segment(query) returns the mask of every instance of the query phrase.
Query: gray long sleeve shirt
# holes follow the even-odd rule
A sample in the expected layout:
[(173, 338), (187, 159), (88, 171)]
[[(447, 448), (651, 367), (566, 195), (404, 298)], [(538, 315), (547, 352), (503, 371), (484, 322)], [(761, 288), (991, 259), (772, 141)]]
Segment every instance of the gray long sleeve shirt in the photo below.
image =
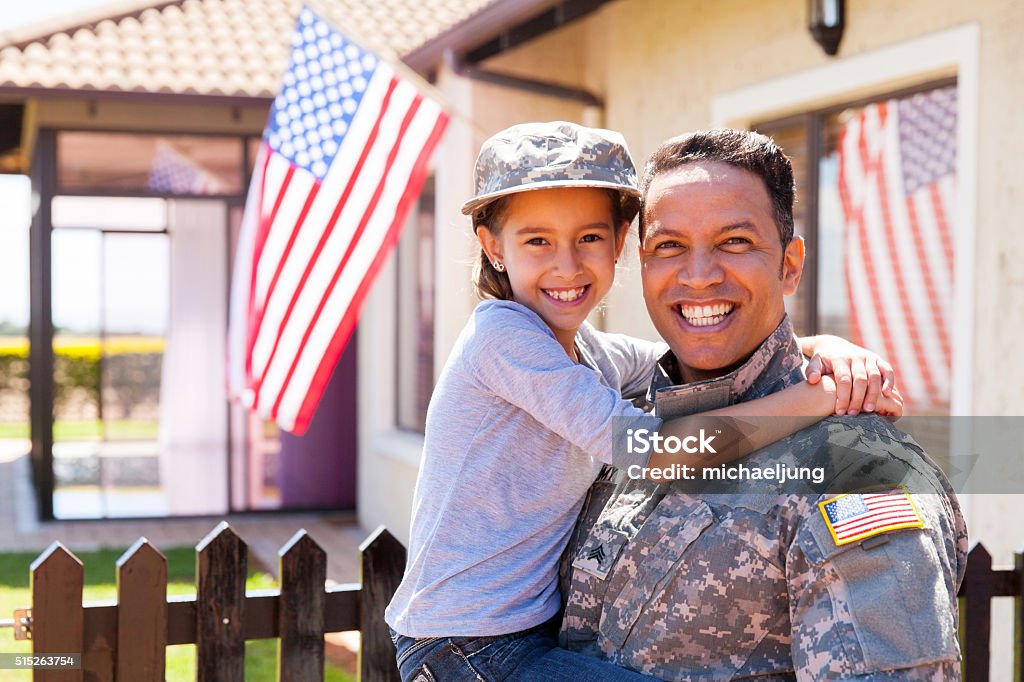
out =
[(541, 318), (520, 303), (487, 300), (479, 305), (457, 341), (436, 386), (428, 409), (423, 458), (413, 502), (411, 537), (405, 576), (386, 612), (386, 621), (399, 633), (412, 637), (497, 635), (522, 630), (544, 622), (559, 610), (558, 563), (587, 491), (605, 462), (622, 469), (634, 464), (645, 465), (647, 457), (613, 447), (612, 429), (632, 420), (657, 428), (658, 422), (620, 396), (641, 394), (665, 345), (597, 331), (586, 322), (575, 337), (580, 363), (571, 360)]

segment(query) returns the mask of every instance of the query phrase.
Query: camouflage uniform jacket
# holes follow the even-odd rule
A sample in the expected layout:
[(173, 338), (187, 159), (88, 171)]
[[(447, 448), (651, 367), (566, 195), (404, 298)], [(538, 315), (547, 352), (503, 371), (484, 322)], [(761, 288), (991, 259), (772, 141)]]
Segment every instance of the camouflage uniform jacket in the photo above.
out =
[[(607, 477), (593, 485), (562, 563), (562, 592), (566, 607), (560, 641), (565, 648), (603, 658), (630, 669), (671, 680), (780, 679), (814, 680), (861, 677), (874, 680), (958, 679), (957, 593), (966, 565), (967, 533), (959, 505), (943, 474), (911, 438), (877, 416), (829, 418), (751, 455), (745, 463), (807, 466), (844, 450), (877, 462), (900, 462), (906, 469), (905, 483), (925, 527), (887, 531), (861, 541), (837, 545), (817, 504), (835, 494), (789, 494), (764, 488), (751, 492), (750, 481), (737, 484), (735, 492), (693, 495), (679, 490), (677, 484)], [(647, 397), (660, 417), (669, 418), (761, 397), (803, 380), (800, 354), (788, 317), (743, 366), (720, 379), (673, 387), (674, 359), (669, 352), (660, 362)]]

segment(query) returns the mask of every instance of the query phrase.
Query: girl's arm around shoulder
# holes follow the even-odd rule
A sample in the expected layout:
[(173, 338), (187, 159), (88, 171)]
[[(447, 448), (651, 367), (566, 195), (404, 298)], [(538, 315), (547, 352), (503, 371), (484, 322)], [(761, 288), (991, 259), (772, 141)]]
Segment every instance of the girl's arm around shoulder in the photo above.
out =
[[(715, 466), (741, 458), (812, 425), (836, 411), (837, 385), (831, 375), (824, 375), (814, 384), (804, 381), (764, 397), (723, 408), (665, 421), (660, 434), (665, 437), (674, 436), (681, 439), (699, 433), (701, 429), (717, 433), (715, 453), (698, 453), (681, 455), (652, 454), (651, 466), (663, 467), (675, 463), (688, 464), (697, 468)], [(902, 412), (902, 399), (895, 390), (892, 396), (881, 396), (878, 405), (879, 414), (899, 416)]]

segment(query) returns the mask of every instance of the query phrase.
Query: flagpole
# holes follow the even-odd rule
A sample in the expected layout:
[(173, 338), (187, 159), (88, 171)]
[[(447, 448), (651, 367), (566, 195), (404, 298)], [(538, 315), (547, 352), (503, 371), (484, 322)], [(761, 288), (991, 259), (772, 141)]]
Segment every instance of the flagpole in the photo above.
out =
[(324, 10), (325, 0), (304, 0), (308, 7), (351, 39), (371, 50), (385, 61), (400, 75), (416, 84), (417, 88), (436, 101), (455, 118), (466, 124), (483, 140), (491, 136), (468, 115), (457, 109), (443, 92), (402, 61), (392, 48), (367, 39), (348, 22), (339, 19)]

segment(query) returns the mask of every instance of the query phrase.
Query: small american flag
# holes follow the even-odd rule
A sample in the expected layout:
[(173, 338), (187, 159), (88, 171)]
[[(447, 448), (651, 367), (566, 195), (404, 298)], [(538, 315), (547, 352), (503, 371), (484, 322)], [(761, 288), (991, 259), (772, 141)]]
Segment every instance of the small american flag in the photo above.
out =
[(870, 537), (884, 532), (906, 528), (923, 528), (923, 522), (908, 493), (903, 487), (894, 490), (844, 495), (819, 503), (820, 510), (837, 545), (841, 545)]
[(956, 203), (956, 165), (957, 91), (955, 85), (869, 105), (842, 126), (839, 144), (839, 189), (845, 226), (845, 275), (852, 341), (873, 349), (893, 362), (906, 400), (919, 411), (948, 410), (951, 386), (951, 317), (954, 267), (952, 221)]
[(229, 387), (232, 393), (291, 433), (303, 434), (339, 357), (351, 335), (373, 281), (398, 240), (403, 223), (425, 180), (429, 160), (447, 124), (448, 115), (387, 63), (340, 33), (305, 6), (299, 15), (288, 68), (270, 114), (249, 191), (234, 271), (229, 339)]
[(216, 175), (206, 170), (187, 156), (179, 152), (163, 140), (159, 139), (147, 183), (147, 190), (159, 193), (207, 195), (223, 193), (223, 185)]

